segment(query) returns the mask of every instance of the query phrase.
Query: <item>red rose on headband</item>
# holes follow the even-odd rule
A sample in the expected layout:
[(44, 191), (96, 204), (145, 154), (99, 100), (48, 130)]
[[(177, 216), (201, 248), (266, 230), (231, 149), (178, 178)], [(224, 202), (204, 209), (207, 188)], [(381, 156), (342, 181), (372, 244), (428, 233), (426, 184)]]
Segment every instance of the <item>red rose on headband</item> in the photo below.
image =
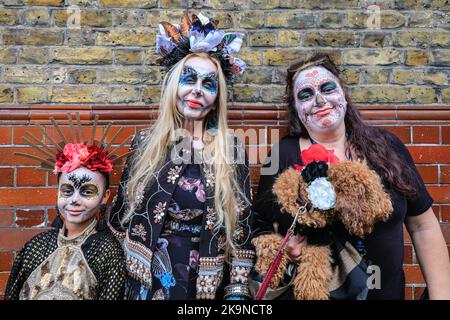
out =
[(93, 171), (97, 170), (105, 172), (109, 172), (112, 171), (112, 162), (107, 158), (107, 154), (103, 150), (96, 146), (86, 147), (83, 143), (75, 144), (69, 143), (64, 146), (63, 151), (57, 154), (57, 161), (55, 165), (55, 172), (69, 173), (83, 166)]
[(104, 172), (111, 172), (113, 167), (112, 163), (108, 158), (106, 153), (100, 148), (96, 146), (92, 146), (88, 147), (89, 152), (89, 156), (87, 160), (85, 162), (85, 166), (89, 169), (94, 171), (96, 170)]
[(319, 144), (312, 144), (309, 148), (301, 152), (301, 156), (304, 165), (302, 166), (296, 164), (294, 165), (295, 169), (301, 171), (305, 165), (306, 167), (310, 163), (315, 161), (317, 162), (322, 161), (327, 163), (331, 165), (337, 164), (339, 162), (339, 158), (334, 154), (334, 150), (328, 150), (323, 146)]

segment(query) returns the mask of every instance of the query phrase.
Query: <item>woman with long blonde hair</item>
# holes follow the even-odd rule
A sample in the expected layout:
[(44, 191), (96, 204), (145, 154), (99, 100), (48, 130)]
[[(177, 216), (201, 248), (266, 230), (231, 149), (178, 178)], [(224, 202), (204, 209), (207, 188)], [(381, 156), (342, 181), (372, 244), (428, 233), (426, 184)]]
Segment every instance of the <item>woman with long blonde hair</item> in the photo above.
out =
[(250, 297), (247, 280), (255, 256), (250, 243), (250, 183), (244, 148), (233, 136), (227, 126), (227, 80), (245, 70), (245, 64), (234, 56), (239, 50), (242, 40), (242, 34), (226, 34), (215, 28), (215, 24), (206, 17), (193, 15), (192, 22), (185, 13), (179, 27), (162, 21), (157, 39), (157, 51), (161, 54), (160, 64), (170, 69), (163, 81), (158, 119), (152, 127), (137, 134), (132, 143), (133, 154), (128, 159), (110, 217), (110, 227), (115, 235), (122, 240), (127, 260), (128, 278), (125, 299), (212, 299), (216, 298), (243, 299)]

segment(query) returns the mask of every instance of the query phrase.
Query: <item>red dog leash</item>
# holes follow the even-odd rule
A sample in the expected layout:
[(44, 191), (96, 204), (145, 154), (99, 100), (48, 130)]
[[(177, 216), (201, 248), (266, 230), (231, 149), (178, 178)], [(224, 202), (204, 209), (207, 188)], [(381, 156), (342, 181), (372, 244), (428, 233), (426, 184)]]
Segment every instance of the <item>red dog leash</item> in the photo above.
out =
[(264, 280), (255, 297), (255, 300), (262, 300), (269, 286), (274, 274), (279, 266), (282, 258), (282, 254), (287, 242), (294, 233), (295, 226), (297, 221), (298, 214), (300, 213), (300, 210), (305, 211), (305, 207), (301, 207), (298, 212), (297, 212), (292, 224), (283, 240), (274, 260), (271, 264)]

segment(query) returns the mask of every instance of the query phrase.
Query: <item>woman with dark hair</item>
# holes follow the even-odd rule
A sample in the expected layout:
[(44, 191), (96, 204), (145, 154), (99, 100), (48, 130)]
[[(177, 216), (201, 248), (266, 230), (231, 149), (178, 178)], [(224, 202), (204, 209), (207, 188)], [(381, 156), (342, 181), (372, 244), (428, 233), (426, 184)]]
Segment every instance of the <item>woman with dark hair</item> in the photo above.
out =
[[(404, 299), (403, 246), (403, 224), (405, 224), (411, 236), (429, 291), (430, 299), (450, 299), (450, 268), (447, 250), (438, 222), (431, 208), (432, 201), (406, 147), (396, 136), (380, 128), (370, 126), (364, 123), (359, 112), (352, 106), (344, 82), (340, 77), (338, 69), (328, 55), (319, 53), (306, 60), (294, 64), (288, 69), (286, 93), (288, 105), (288, 135), (272, 148), (271, 154), (262, 168), (257, 198), (255, 203), (254, 237), (277, 233), (285, 235), (292, 223), (292, 216), (283, 213), (273, 191), (273, 186), (278, 176), (288, 168), (299, 164), (303, 165), (302, 152), (315, 144), (320, 144), (327, 149), (332, 149), (339, 160), (364, 161), (381, 179), (384, 189), (389, 196), (394, 208), (389, 220), (376, 223), (371, 233), (362, 238), (350, 234), (340, 222), (333, 223), (330, 232), (351, 243), (366, 260), (371, 263), (375, 281), (373, 286), (369, 286), (368, 299)], [(297, 234), (286, 244), (286, 252), (292, 262), (299, 261), (302, 251), (309, 239), (302, 234)]]

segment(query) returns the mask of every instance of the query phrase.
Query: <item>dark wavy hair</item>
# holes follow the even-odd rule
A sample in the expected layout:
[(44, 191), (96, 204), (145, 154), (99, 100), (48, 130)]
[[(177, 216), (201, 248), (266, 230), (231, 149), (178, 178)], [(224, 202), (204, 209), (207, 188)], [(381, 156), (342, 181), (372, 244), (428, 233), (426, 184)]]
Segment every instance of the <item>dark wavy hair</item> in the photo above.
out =
[(302, 70), (312, 66), (320, 66), (327, 69), (337, 77), (344, 92), (347, 103), (347, 109), (344, 120), (348, 139), (348, 145), (352, 147), (358, 158), (367, 160), (369, 166), (380, 174), (384, 182), (397, 191), (406, 196), (411, 197), (417, 194), (417, 183), (413, 178), (415, 175), (411, 168), (405, 162), (393, 149), (393, 143), (387, 134), (384, 134), (383, 129), (368, 125), (363, 122), (360, 112), (353, 106), (350, 99), (345, 81), (340, 76), (340, 72), (337, 66), (327, 54), (318, 52), (314, 54), (308, 59), (295, 63), (288, 68), (286, 82), (286, 99), (288, 106), (288, 131), (290, 135), (297, 136), (309, 139), (309, 135), (307, 130), (300, 120), (295, 107), (294, 84), (295, 80), (294, 77), (299, 74), (298, 70)]

